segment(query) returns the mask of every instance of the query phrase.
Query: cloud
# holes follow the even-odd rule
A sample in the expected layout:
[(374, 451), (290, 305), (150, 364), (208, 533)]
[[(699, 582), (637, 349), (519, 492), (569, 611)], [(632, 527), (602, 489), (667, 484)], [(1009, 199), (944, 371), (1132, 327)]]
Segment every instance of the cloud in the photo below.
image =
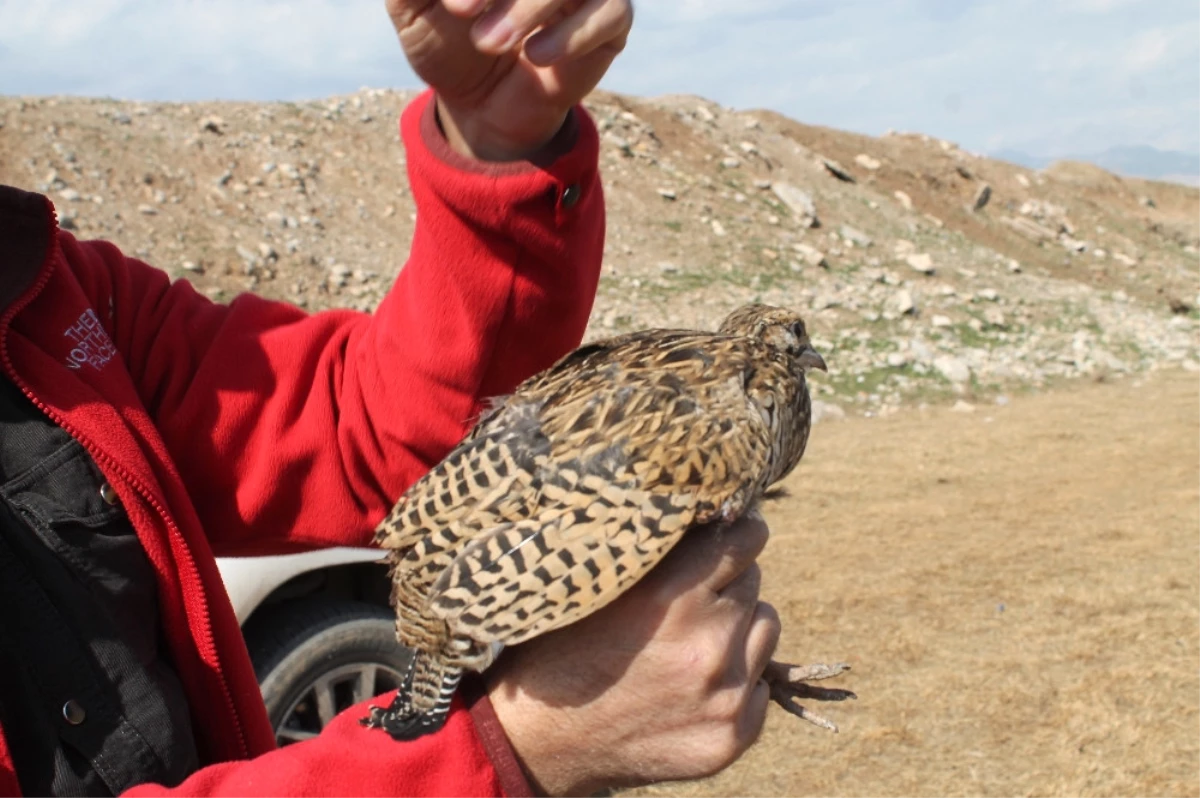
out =
[[(627, 49), (604, 82), (605, 88), (643, 95), (694, 93), (737, 108), (768, 107), (803, 121), (877, 134), (888, 128), (925, 131), (979, 151), (1008, 146), (1042, 154), (1103, 150), (1115, 144), (1148, 144), (1200, 152), (1200, 8), (1191, 0), (750, 0), (638, 0), (636, 25)], [(416, 87), (378, 0), (0, 0), (0, 92), (12, 94), (68, 93), (150, 99), (295, 99), (347, 92), (364, 85)]]
[(1064, 10), (1068, 12), (1091, 14), (1105, 14), (1137, 4), (1144, 3), (1144, 0), (1071, 0), (1064, 4)]
[[(1121, 143), (1142, 143), (1200, 151), (1200, 13), (1193, 2), (1120, 0), (844, 0), (840, 3), (792, 3), (789, 20), (763, 18), (731, 1), (699, 0), (693, 4), (647, 3), (652, 24), (632, 37), (626, 60), (615, 68), (607, 87), (639, 93), (696, 93), (739, 108), (767, 105), (804, 121), (877, 134), (889, 127), (930, 132), (978, 150), (1017, 146), (1046, 154), (1099, 150)], [(701, 11), (711, 18), (705, 25), (688, 22)]]
[(216, 97), (239, 99), (293, 99), (350, 90), (362, 85), (416, 84), (400, 51), (381, 2), (318, 0), (73, 0), (0, 0), (0, 91), (7, 93), (69, 93), (149, 99), (194, 99)]
[(1130, 43), (1125, 53), (1124, 59), (1126, 68), (1132, 72), (1139, 73), (1148, 71), (1159, 65), (1168, 54), (1172, 44), (1172, 37), (1167, 31), (1160, 29), (1154, 29), (1138, 33)]
[(794, 18), (797, 14), (803, 17), (809, 17), (827, 13), (828, 4), (806, 0), (679, 0), (673, 3), (660, 0), (660, 2), (646, 2), (636, 8), (639, 14), (666, 19), (685, 24), (735, 20), (768, 18), (779, 19)]

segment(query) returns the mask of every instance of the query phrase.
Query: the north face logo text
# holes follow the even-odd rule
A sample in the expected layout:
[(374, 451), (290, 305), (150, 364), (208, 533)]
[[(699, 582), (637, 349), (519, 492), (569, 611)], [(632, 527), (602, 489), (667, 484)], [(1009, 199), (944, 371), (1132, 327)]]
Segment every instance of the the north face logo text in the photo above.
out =
[(86, 364), (98, 370), (111, 361), (117, 352), (94, 311), (90, 309), (83, 313), (75, 324), (63, 334), (75, 344), (68, 354), (66, 365), (70, 368), (79, 369)]

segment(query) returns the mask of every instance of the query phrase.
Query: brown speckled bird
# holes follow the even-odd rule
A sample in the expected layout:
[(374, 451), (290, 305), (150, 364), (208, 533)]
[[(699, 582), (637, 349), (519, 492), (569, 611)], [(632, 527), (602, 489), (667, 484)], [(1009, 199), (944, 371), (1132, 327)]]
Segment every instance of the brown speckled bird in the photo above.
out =
[[(730, 523), (754, 506), (767, 487), (789, 474), (803, 456), (810, 429), (810, 401), (804, 373), (826, 365), (810, 344), (802, 317), (788, 310), (754, 304), (734, 311), (716, 333), (652, 329), (585, 345), (526, 382), (484, 414), (467, 437), (445, 459), (409, 489), (378, 528), (375, 541), (390, 551), (398, 639), (416, 652), (404, 684), (390, 708), (374, 707), (366, 725), (381, 727), (398, 739), (412, 739), (441, 727), (464, 669), (484, 671), (503, 648), (576, 621), (606, 606), (659, 562), (690, 528), (713, 522)], [(847, 665), (792, 667), (772, 662), (765, 674), (773, 698), (789, 711), (832, 730), (837, 727), (800, 706), (796, 699), (842, 700), (854, 694), (803, 683), (843, 673)]]

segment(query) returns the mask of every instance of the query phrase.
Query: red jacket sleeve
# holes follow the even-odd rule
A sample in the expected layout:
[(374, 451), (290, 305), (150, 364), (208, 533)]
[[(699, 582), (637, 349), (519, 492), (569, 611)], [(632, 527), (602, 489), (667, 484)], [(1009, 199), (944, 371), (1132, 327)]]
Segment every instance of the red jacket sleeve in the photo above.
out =
[[(488, 795), (525, 796), (533, 794), (487, 702), (478, 699), (482, 692), (464, 691), (471, 711), (457, 711), (463, 706), (459, 697), (445, 727), (436, 734), (401, 744), (381, 731), (364, 729), (359, 723), (370, 704), (386, 705), (394, 694), (388, 694), (345, 711), (332, 720), (318, 738), (284, 747), (250, 760), (226, 762), (201, 769), (172, 789), (158, 784), (143, 784), (124, 793), (128, 796), (176, 795), (181, 796), (333, 796), (351, 794), (365, 796), (484, 796)], [(489, 745), (489, 735), (500, 738)]]
[(103, 244), (70, 242), (70, 247), (95, 249), (75, 257), (103, 257), (109, 268), (89, 270), (79, 278), (112, 282), (88, 291), (93, 297), (111, 295), (113, 337), (192, 497), (216, 555), (275, 553), (313, 546), (366, 544), (373, 527), (403, 491), (459, 441), (487, 398), (510, 392), (519, 381), (550, 365), (581, 341), (595, 294), (603, 248), (604, 209), (597, 169), (598, 137), (591, 121), (580, 107), (552, 147), (560, 152), (546, 163), (484, 164), (455, 155), (439, 132), (429, 92), (405, 110), (401, 123), (418, 220), (410, 257), (374, 315), (339, 310), (309, 315), (292, 306), (245, 294), (226, 306), (209, 302), (183, 281), (170, 284), (163, 275)]

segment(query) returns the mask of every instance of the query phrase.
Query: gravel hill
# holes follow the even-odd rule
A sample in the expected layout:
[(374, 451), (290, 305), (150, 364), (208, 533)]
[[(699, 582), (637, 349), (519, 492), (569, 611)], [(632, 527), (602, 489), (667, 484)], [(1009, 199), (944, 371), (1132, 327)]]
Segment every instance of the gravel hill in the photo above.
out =
[[(886, 415), (905, 405), (952, 400), (963, 410), (1073, 377), (1106, 378), (1173, 365), (1200, 371), (1200, 190), (1178, 185), (1122, 178), (1086, 164), (1063, 162), (1038, 171), (974, 155), (949, 142), (916, 133), (891, 133), (878, 138), (809, 126), (768, 111), (732, 111), (697, 97), (635, 98), (598, 92), (587, 103), (602, 132), (602, 164), (611, 215), (604, 270), (589, 337), (649, 326), (713, 326), (733, 306), (755, 299), (804, 309), (832, 371), (816, 385), (823, 415)], [(49, 194), (64, 226), (80, 237), (107, 239), (223, 301), (246, 289), (318, 310), (331, 307), (373, 308), (405, 260), (415, 215), (397, 130), (398, 113), (413, 93), (365, 89), (352, 95), (300, 103), (137, 103), (99, 99), (0, 97), (0, 181)]]

